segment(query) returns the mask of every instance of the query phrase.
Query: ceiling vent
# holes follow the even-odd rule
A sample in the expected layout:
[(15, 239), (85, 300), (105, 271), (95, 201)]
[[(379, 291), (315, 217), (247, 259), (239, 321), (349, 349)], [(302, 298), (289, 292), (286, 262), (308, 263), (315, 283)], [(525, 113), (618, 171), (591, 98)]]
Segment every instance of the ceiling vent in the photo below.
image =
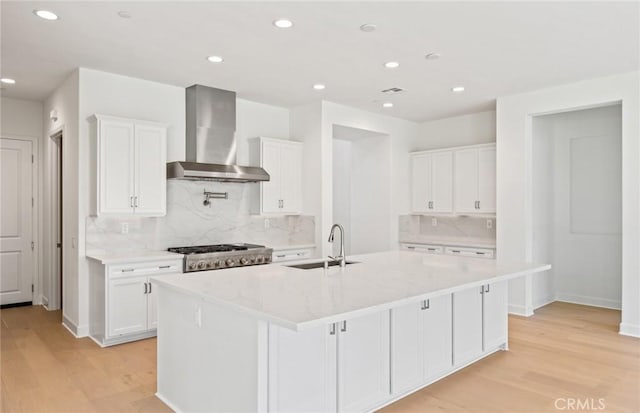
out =
[(401, 88), (395, 87), (387, 89), (380, 91), (383, 93), (387, 95), (392, 95), (404, 92), (405, 90)]

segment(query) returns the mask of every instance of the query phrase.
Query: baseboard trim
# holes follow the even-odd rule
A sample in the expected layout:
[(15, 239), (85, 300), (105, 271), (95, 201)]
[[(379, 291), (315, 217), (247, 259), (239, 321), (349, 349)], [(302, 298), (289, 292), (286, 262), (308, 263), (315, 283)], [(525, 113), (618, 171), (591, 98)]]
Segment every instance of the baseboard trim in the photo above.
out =
[(63, 317), (62, 324), (74, 337), (79, 338), (77, 331), (78, 331), (77, 327), (67, 316), (63, 314)]
[(534, 313), (534, 312), (523, 305), (512, 304), (508, 304), (508, 313), (514, 315), (526, 317), (531, 317)]
[(155, 396), (165, 404), (172, 410), (177, 413), (178, 413), (182, 412), (174, 405), (170, 402), (158, 392), (157, 393), (156, 391)]
[(20, 307), (30, 306), (34, 305), (34, 303), (30, 301), (28, 302), (13, 303), (0, 305), (0, 309), (7, 309), (11, 308)]
[(543, 307), (556, 301), (558, 300), (554, 297), (548, 297), (533, 305), (534, 309), (535, 310), (542, 307)]
[(556, 297), (556, 301), (598, 307), (610, 309), (621, 310), (621, 302), (619, 301), (602, 298), (577, 295), (561, 293), (557, 293)]
[(640, 338), (640, 325), (635, 325), (627, 323), (620, 323), (619, 328), (619, 334), (622, 335)]

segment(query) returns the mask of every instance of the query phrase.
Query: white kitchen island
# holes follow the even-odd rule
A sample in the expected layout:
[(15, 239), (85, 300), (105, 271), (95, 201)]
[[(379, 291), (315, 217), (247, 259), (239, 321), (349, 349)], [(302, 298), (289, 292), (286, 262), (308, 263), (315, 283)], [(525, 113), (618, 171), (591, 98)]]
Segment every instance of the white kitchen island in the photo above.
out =
[(549, 269), (549, 264), (506, 264), (494, 260), (433, 255), (402, 251), (392, 251), (349, 257), (359, 263), (340, 268), (303, 270), (276, 264), (188, 274), (167, 275), (152, 280), (157, 292), (158, 306), (158, 397), (178, 412), (361, 412), (375, 410), (500, 349), (507, 349), (507, 280)]

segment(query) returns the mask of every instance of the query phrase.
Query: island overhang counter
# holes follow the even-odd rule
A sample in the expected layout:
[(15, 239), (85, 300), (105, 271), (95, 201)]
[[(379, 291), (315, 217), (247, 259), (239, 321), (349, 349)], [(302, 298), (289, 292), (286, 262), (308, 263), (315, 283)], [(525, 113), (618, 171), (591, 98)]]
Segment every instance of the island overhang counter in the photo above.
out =
[(550, 265), (526, 263), (506, 263), (499, 260), (430, 255), (404, 251), (390, 251), (349, 257), (355, 263), (343, 268), (335, 267), (304, 270), (277, 264), (188, 274), (166, 275), (153, 280), (158, 296), (158, 396), (175, 411), (240, 412), (370, 411), (377, 409), (500, 349), (507, 349), (507, 280), (547, 270)]

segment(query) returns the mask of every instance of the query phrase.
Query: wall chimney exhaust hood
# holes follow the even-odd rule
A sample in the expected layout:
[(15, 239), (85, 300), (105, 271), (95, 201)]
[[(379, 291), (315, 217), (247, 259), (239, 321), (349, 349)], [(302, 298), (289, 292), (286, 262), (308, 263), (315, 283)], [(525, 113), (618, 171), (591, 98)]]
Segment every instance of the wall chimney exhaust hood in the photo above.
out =
[(186, 89), (186, 161), (171, 162), (167, 164), (167, 179), (223, 181), (228, 182), (249, 182), (270, 181), (270, 175), (260, 167), (243, 166), (236, 165), (236, 143), (235, 139), (236, 121), (236, 96), (235, 92), (198, 85), (194, 85)]

